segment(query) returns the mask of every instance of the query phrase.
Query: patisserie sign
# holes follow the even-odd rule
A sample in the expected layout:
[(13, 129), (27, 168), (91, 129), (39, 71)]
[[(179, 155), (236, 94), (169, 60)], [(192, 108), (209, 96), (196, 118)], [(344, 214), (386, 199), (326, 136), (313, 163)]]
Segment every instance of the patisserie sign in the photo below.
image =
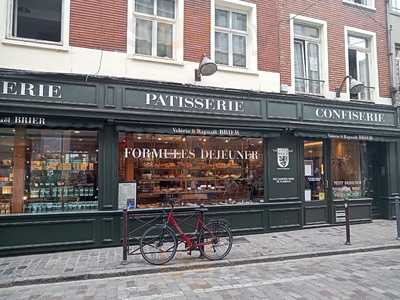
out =
[(200, 151), (196, 151), (192, 149), (167, 149), (145, 148), (130, 148), (126, 147), (124, 151), (125, 158), (146, 159), (203, 159), (218, 160), (222, 159), (241, 160), (246, 159), (257, 160), (262, 158), (261, 154), (257, 151), (251, 150), (220, 150), (222, 149), (214, 150), (209, 150), (201, 149)]

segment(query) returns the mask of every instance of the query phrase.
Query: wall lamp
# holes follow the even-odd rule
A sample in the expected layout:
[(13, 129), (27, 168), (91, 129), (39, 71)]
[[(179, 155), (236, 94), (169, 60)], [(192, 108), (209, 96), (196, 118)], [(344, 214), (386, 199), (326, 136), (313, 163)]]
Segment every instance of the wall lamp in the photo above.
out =
[(205, 55), (203, 55), (201, 61), (200, 61), (198, 69), (195, 69), (195, 81), (201, 81), (201, 76), (209, 76), (214, 74), (217, 70), (217, 66), (210, 58)]
[(350, 93), (358, 94), (359, 93), (363, 90), (365, 86), (364, 83), (361, 82), (353, 78), (352, 76), (348, 75), (343, 79), (343, 80), (339, 88), (336, 89), (336, 98), (339, 98), (340, 96), (341, 91), (347, 79), (349, 79), (350, 89)]

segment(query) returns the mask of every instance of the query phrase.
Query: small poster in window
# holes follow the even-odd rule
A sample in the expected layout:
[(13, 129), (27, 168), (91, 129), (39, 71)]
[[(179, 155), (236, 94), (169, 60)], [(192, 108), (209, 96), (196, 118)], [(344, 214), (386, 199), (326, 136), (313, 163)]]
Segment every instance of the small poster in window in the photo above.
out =
[(305, 176), (313, 176), (313, 161), (311, 160), (305, 160), (304, 163), (304, 168)]
[(324, 192), (320, 192), (319, 195), (319, 199), (320, 201), (324, 201), (325, 199), (325, 193)]
[(310, 189), (306, 189), (305, 192), (305, 202), (310, 202), (311, 200), (311, 191)]
[(132, 209), (136, 208), (136, 182), (125, 182), (123, 183), (119, 183), (118, 196), (118, 207), (119, 209), (123, 209), (127, 208), (128, 209)]

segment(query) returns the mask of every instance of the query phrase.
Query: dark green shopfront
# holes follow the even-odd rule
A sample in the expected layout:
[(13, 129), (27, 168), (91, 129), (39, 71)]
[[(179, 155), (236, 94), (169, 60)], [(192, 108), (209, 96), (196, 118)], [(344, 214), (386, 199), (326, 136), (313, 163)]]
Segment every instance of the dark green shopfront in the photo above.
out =
[(400, 128), (398, 108), (358, 102), (333, 101), (323, 98), (219, 89), (156, 82), (42, 73), (19, 73), (2, 70), (0, 74), (0, 255), (113, 246), (121, 244), (122, 209), (128, 207), (132, 213), (152, 215), (160, 212), (169, 198), (176, 199), (178, 209), (184, 211), (201, 204), (209, 206), (208, 217), (222, 217), (228, 220), (236, 234), (257, 233), (295, 229), (343, 222), (344, 198), (349, 199), (352, 222), (366, 222), (376, 218), (394, 218), (394, 200), (400, 191)]

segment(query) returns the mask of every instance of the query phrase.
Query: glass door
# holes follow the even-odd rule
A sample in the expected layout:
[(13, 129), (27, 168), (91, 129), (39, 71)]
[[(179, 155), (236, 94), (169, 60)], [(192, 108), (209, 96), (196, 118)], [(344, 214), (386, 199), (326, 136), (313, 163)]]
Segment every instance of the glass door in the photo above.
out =
[(325, 156), (325, 144), (323, 140), (304, 140), (304, 203), (305, 201), (304, 219), (306, 225), (324, 223), (328, 222), (327, 197), (326, 175)]

